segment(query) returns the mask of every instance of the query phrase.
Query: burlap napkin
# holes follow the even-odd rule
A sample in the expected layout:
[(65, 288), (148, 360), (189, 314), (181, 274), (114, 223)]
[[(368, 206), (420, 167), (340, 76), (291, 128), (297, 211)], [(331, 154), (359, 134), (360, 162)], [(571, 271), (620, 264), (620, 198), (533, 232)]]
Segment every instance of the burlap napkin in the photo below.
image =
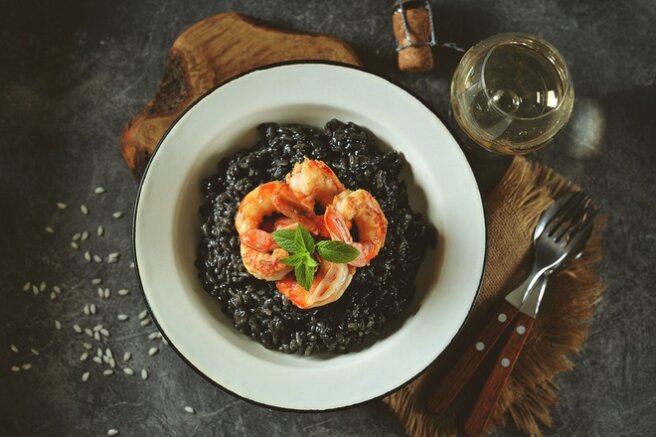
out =
[[(437, 382), (471, 340), (489, 311), (493, 311), (505, 294), (522, 281), (531, 261), (531, 243), (533, 230), (540, 215), (553, 201), (554, 197), (570, 184), (550, 169), (522, 158), (515, 158), (508, 171), (485, 202), (488, 226), (488, 254), (482, 288), (474, 309), (465, 327), (445, 352), (429, 370), (408, 385), (387, 397), (385, 401), (402, 421), (408, 434), (413, 437), (458, 434), (490, 367), (482, 368), (447, 413), (439, 415), (430, 414), (423, 406)], [(550, 411), (556, 402), (557, 388), (554, 382), (555, 374), (574, 368), (569, 356), (579, 352), (586, 338), (595, 305), (599, 302), (604, 289), (594, 271), (601, 259), (601, 224), (596, 222), (595, 232), (582, 257), (551, 277), (534, 328), (503, 392), (494, 414), (488, 425), (487, 432), (503, 424), (510, 418), (517, 428), (532, 435), (541, 435), (540, 425), (549, 426), (551, 422)]]

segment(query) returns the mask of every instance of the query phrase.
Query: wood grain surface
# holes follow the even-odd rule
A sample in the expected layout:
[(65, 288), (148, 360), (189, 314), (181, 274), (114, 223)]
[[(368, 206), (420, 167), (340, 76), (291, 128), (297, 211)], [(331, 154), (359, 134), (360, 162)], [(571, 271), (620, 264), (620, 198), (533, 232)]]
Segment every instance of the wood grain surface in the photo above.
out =
[(326, 35), (290, 32), (276, 29), (249, 17), (234, 13), (223, 13), (205, 19), (191, 26), (178, 36), (170, 50), (164, 75), (156, 95), (145, 104), (124, 127), (120, 139), (122, 156), (137, 179), (142, 175), (149, 158), (165, 131), (190, 104), (211, 88), (247, 71), (260, 67), (285, 61), (302, 60), (320, 60), (357, 65), (361, 65), (361, 61), (353, 49), (341, 39)]

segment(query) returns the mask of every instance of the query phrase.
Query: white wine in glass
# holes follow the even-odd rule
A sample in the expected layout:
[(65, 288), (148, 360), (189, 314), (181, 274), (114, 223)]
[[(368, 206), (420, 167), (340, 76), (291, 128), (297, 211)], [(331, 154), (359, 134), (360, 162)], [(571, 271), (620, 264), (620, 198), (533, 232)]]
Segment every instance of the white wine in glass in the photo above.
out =
[(470, 139), (487, 150), (503, 154), (515, 155), (528, 153), (546, 145), (565, 124), (571, 115), (574, 99), (574, 93), (569, 72), (562, 56), (552, 45), (536, 37), (519, 34), (500, 34), (487, 39), (470, 48), (463, 57), (455, 71), (451, 85), (451, 100), (453, 115), (458, 125)]

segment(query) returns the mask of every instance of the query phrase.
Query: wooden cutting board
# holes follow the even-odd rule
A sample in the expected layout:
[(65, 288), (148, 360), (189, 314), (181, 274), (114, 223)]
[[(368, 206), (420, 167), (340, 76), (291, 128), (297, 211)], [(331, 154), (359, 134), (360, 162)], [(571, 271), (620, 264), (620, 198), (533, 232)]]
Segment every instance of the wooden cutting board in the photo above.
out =
[(362, 65), (355, 51), (344, 41), (328, 35), (289, 32), (273, 28), (252, 18), (234, 13), (223, 13), (205, 19), (191, 26), (178, 36), (170, 50), (165, 71), (156, 95), (145, 104), (124, 127), (120, 139), (122, 155), (135, 177), (140, 178), (154, 149), (167, 129), (190, 104), (209, 89), (235, 76), (258, 67), (285, 61), (300, 60), (322, 60), (357, 65)]

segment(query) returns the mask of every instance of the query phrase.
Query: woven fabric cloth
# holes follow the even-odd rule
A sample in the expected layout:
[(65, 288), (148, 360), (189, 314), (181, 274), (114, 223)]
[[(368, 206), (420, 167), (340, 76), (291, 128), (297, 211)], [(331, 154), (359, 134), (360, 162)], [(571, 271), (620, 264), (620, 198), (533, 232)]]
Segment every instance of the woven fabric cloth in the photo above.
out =
[[(426, 410), (425, 405), (440, 377), (448, 370), (487, 320), (486, 314), (495, 309), (507, 293), (520, 283), (530, 266), (532, 251), (531, 247), (533, 230), (541, 214), (559, 193), (572, 186), (564, 178), (548, 168), (518, 157), (513, 162), (501, 181), (485, 200), (488, 229), (488, 250), (484, 277), (480, 293), (466, 325), (449, 347), (427, 371), (409, 384), (387, 397), (385, 401), (399, 417), (411, 437), (458, 435), (489, 371), (491, 360), (487, 360), (448, 411), (437, 416)], [(556, 374), (574, 368), (570, 356), (579, 352), (586, 338), (595, 307), (605, 289), (594, 271), (601, 259), (601, 224), (597, 221), (593, 235), (582, 257), (570, 263), (568, 267), (551, 276), (534, 328), (502, 393), (486, 432), (512, 421), (515, 427), (532, 435), (541, 435), (540, 426), (551, 426), (550, 411), (557, 401), (557, 388), (554, 382)]]

